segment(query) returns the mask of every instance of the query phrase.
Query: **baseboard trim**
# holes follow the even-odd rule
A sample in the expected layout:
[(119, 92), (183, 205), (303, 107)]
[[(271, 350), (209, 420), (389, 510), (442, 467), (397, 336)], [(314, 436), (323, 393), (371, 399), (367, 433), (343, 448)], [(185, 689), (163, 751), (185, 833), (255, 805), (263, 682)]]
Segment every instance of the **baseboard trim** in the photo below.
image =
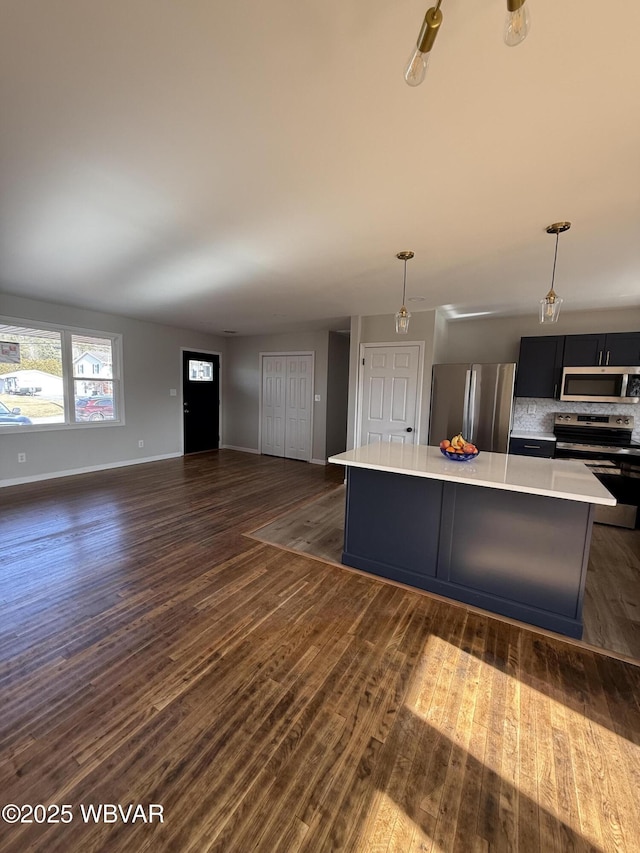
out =
[(0, 480), (0, 488), (65, 477), (135, 465), (181, 457), (183, 453), (171, 453), (111, 463), (55, 472), (18, 478)]
[(310, 461), (311, 464), (321, 465), (326, 466), (327, 462), (325, 459), (318, 459), (312, 458)]
[(251, 448), (231, 445), (227, 444), (220, 445), (220, 449), (227, 449), (242, 452), (254, 454), (260, 454), (259, 450), (255, 448)]

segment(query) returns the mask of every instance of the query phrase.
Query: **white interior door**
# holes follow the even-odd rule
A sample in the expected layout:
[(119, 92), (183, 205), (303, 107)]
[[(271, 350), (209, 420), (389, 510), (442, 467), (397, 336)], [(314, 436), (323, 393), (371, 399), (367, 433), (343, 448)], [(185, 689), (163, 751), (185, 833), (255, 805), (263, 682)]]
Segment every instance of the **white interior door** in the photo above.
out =
[(300, 356), (287, 356), (286, 361), (287, 378), (286, 391), (285, 450), (285, 457), (309, 461), (311, 457), (311, 388), (312, 358), (309, 354)]
[(261, 452), (265, 454), (309, 461), (311, 457), (313, 370), (313, 358), (311, 354), (289, 355), (262, 356), (262, 381)]
[(416, 344), (396, 345), (364, 346), (362, 367), (359, 445), (381, 442), (412, 444), (417, 442), (417, 415), (419, 407), (420, 346)]
[(277, 456), (285, 456), (285, 398), (286, 358), (282, 356), (264, 356), (262, 360), (262, 412), (261, 435), (261, 451), (266, 454)]

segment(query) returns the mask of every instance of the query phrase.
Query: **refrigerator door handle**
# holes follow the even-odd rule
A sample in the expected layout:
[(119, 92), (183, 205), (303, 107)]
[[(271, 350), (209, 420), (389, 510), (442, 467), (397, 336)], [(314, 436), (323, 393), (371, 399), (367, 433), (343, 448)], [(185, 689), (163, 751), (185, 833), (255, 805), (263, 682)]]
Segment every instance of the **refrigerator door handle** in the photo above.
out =
[(465, 439), (470, 442), (474, 442), (475, 436), (476, 416), (475, 407), (477, 384), (477, 372), (473, 368), (470, 372), (470, 383), (468, 401), (469, 399), (468, 410), (468, 426), (467, 431), (464, 435)]
[(464, 397), (463, 411), (461, 429), (463, 435), (468, 441), (472, 441), (470, 437), (468, 437), (470, 423), (469, 418), (470, 397), (472, 377), (472, 370), (468, 369), (466, 372), (465, 378)]

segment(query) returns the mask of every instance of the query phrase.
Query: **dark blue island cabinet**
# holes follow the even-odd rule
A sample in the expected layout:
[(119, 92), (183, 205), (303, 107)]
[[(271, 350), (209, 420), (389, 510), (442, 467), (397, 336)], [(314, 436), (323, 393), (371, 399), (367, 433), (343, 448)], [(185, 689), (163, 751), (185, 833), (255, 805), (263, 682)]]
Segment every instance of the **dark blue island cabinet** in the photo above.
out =
[[(462, 475), (463, 464), (448, 462), (432, 458), (433, 466), (442, 468), (444, 475), (402, 473), (347, 464), (347, 486), (343, 564), (537, 626), (577, 638), (582, 636), (582, 608), (594, 510), (594, 505), (583, 498), (571, 500), (504, 486), (491, 487), (482, 483), (488, 479), (478, 475), (479, 464), (474, 465), (477, 485)], [(517, 474), (523, 470), (514, 460), (523, 460), (528, 465), (547, 466), (550, 484), (553, 470), (567, 471), (557, 460), (510, 457), (500, 454), (483, 454), (487, 457), (502, 457), (506, 480), (524, 478)], [(570, 485), (573, 471), (582, 490), (582, 478), (593, 478), (595, 492), (603, 499), (595, 502), (614, 503), (609, 494), (581, 463), (571, 463), (564, 481)], [(363, 448), (333, 457), (332, 461), (344, 463), (342, 457), (368, 450)]]

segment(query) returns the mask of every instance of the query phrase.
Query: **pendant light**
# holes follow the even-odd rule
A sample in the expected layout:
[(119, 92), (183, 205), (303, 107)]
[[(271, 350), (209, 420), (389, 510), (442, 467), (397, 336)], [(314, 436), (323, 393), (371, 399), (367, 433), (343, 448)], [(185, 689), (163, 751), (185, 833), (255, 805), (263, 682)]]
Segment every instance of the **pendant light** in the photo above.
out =
[[(433, 46), (443, 20), (443, 15), (440, 9), (442, 0), (437, 0), (436, 4), (427, 11), (414, 48), (404, 69), (404, 79), (409, 86), (416, 87), (424, 81)], [(515, 46), (521, 43), (528, 34), (530, 26), (529, 12), (526, 0), (507, 0), (507, 12), (504, 30), (504, 41), (509, 46)]]
[(504, 32), (504, 40), (506, 45), (511, 46), (516, 46), (522, 42), (528, 35), (530, 27), (530, 23), (529, 12), (526, 0), (507, 0), (507, 13)]
[(540, 300), (540, 323), (552, 323), (557, 322), (559, 315), (561, 306), (563, 299), (557, 296), (554, 290), (555, 275), (557, 259), (559, 234), (568, 230), (571, 226), (571, 222), (565, 221), (552, 224), (545, 229), (547, 233), (556, 235), (556, 240), (552, 278), (551, 288), (544, 299)]
[(426, 14), (417, 41), (416, 46), (411, 55), (405, 68), (404, 77), (407, 84), (413, 87), (420, 85), (425, 78), (431, 51), (444, 16), (440, 10), (441, 0), (438, 0), (436, 6), (429, 9)]
[(404, 262), (403, 290), (402, 305), (400, 309), (396, 314), (395, 318), (396, 334), (408, 334), (409, 322), (411, 315), (405, 307), (406, 285), (406, 262), (414, 257), (414, 251), (402, 251), (395, 256)]

